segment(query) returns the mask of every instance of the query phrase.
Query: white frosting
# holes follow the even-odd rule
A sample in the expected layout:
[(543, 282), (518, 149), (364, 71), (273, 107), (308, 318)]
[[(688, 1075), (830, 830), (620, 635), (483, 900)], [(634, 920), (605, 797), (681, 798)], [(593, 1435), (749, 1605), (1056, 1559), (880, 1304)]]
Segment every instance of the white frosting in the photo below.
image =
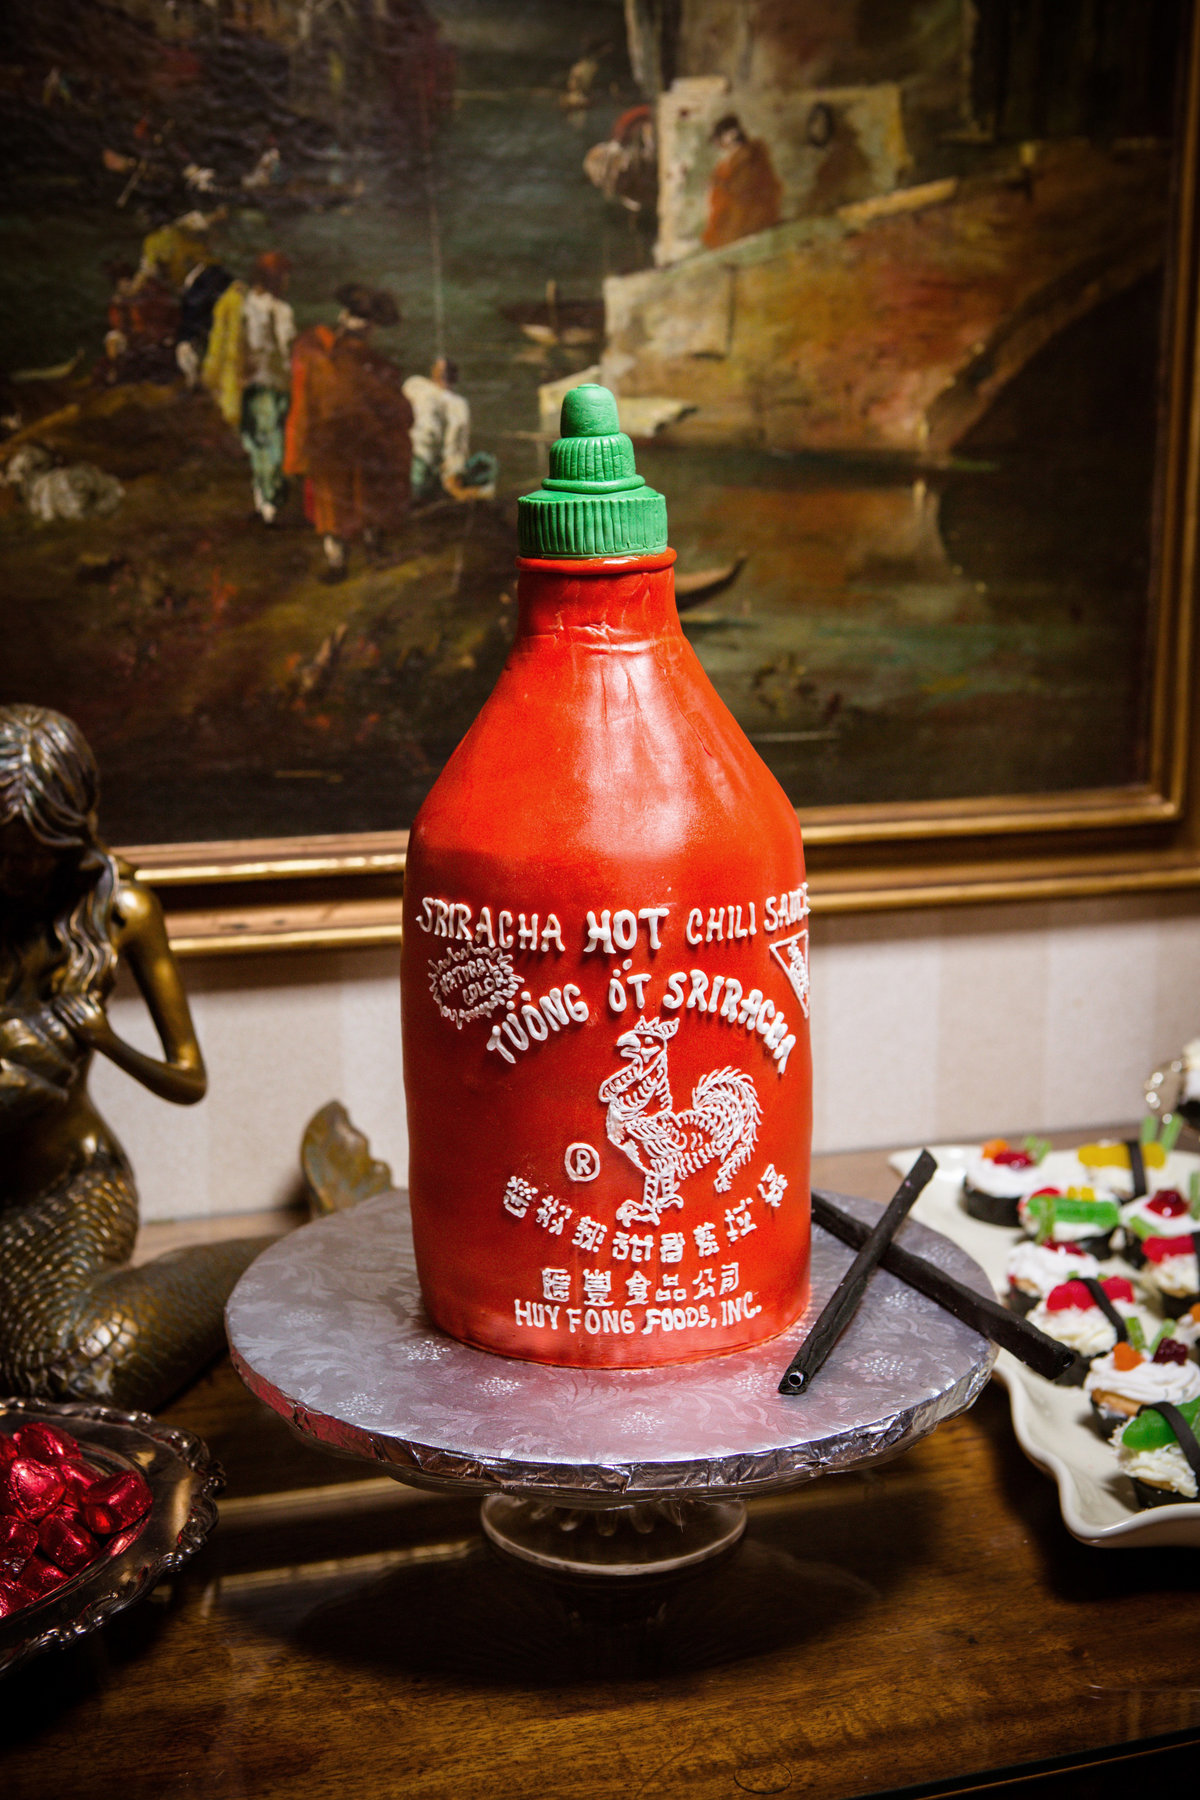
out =
[(1195, 1346), (1200, 1340), (1200, 1307), (1196, 1307), (1171, 1323), (1171, 1336), (1180, 1342), (1190, 1347)]
[[(1070, 1243), (1106, 1234), (1113, 1227), (1088, 1221), (1077, 1222), (1055, 1219), (1052, 1232), (1053, 1240), (1062, 1243)], [(1036, 1237), (1040, 1228), (1038, 1219), (1028, 1216), (1025, 1204), (1020, 1204), (1019, 1215), (1022, 1227), (1032, 1237)], [(1097, 1192), (1095, 1197), (1099, 1199), (1107, 1197)]]
[[(1116, 1332), (1103, 1311), (1097, 1305), (1050, 1311), (1044, 1300), (1030, 1311), (1029, 1322), (1085, 1357), (1092, 1357), (1112, 1349), (1116, 1341)], [(1158, 1324), (1143, 1310), (1118, 1300), (1114, 1304), (1118, 1313), (1125, 1319), (1135, 1315), (1140, 1318), (1147, 1337), (1151, 1336)]]
[(1068, 1188), (1091, 1188), (1096, 1199), (1118, 1199), (1130, 1196), (1132, 1184), (1130, 1170), (1106, 1166), (1093, 1168), (1080, 1162), (1075, 1151), (1052, 1151), (1044, 1159), (1039, 1168), (1040, 1181), (1034, 1186), (1056, 1187), (1064, 1191)]
[(1194, 1250), (1153, 1263), (1147, 1260), (1143, 1272), (1150, 1283), (1160, 1291), (1173, 1297), (1179, 1297), (1200, 1292), (1200, 1270)]
[[(1044, 1301), (1040, 1301), (1029, 1315), (1029, 1323), (1071, 1350), (1078, 1350), (1079, 1355), (1098, 1355), (1115, 1345), (1118, 1336), (1099, 1307), (1068, 1307), (1052, 1312)], [(1149, 1314), (1129, 1305), (1123, 1300), (1115, 1300), (1113, 1304), (1123, 1319), (1133, 1318), (1134, 1313), (1142, 1322), (1142, 1331), (1149, 1327), (1148, 1336), (1157, 1330), (1157, 1323)]]
[(996, 1198), (1019, 1199), (1046, 1183), (1040, 1165), (1017, 1167), (993, 1162), (990, 1158), (976, 1157), (967, 1163), (964, 1172), (964, 1182), (970, 1188)]
[(1200, 1227), (1200, 1221), (1193, 1219), (1189, 1213), (1173, 1216), (1164, 1216), (1149, 1210), (1149, 1201), (1152, 1196), (1145, 1196), (1121, 1206), (1121, 1220), (1123, 1225), (1137, 1218), (1151, 1227), (1151, 1235), (1164, 1238), (1189, 1234)]
[(1114, 1439), (1118, 1460), (1122, 1468), (1129, 1476), (1178, 1493), (1190, 1499), (1196, 1498), (1198, 1491), (1196, 1477), (1178, 1443), (1174, 1442), (1157, 1449), (1135, 1452), (1126, 1450), (1123, 1441), (1123, 1426)]
[[(1074, 1153), (1058, 1153), (1070, 1156), (1077, 1171), (1068, 1177), (1058, 1172), (1057, 1167), (1050, 1173), (1051, 1165), (1057, 1165), (1057, 1154), (1047, 1157), (1043, 1166), (1047, 1171), (1047, 1182), (1056, 1185), (1087, 1185), (1093, 1187), (1097, 1198), (1110, 1197), (1127, 1204), (1133, 1200), (1133, 1179), (1131, 1169), (1127, 1166), (1080, 1164)], [(1163, 1168), (1145, 1164), (1146, 1185), (1151, 1196), (1163, 1188), (1187, 1192), (1187, 1170), (1192, 1164), (1179, 1162), (1177, 1152), (1167, 1157)], [(1096, 1140), (1101, 1144), (1109, 1144), (1113, 1140)]]
[(1200, 1396), (1200, 1367), (1191, 1363), (1156, 1363), (1147, 1360), (1128, 1370), (1116, 1369), (1111, 1352), (1094, 1360), (1084, 1382), (1085, 1393), (1091, 1395), (1097, 1391), (1110, 1392), (1143, 1404), (1166, 1400), (1177, 1404)]
[(1074, 1277), (1097, 1278), (1100, 1265), (1088, 1251), (1057, 1251), (1028, 1239), (1017, 1244), (1009, 1255), (1006, 1272), (1009, 1282), (1035, 1292), (1043, 1300), (1053, 1288)]

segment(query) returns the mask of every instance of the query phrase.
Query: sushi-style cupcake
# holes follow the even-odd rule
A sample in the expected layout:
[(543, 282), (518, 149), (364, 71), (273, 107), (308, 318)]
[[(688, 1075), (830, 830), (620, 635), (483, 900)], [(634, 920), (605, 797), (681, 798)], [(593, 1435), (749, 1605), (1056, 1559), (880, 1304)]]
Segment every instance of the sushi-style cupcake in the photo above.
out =
[(1110, 1352), (1093, 1360), (1083, 1384), (1101, 1428), (1108, 1436), (1137, 1413), (1141, 1406), (1167, 1401), (1179, 1404), (1200, 1397), (1200, 1367), (1190, 1361), (1186, 1346), (1166, 1336), (1149, 1355), (1128, 1342), (1118, 1342)]
[(1036, 1190), (1018, 1203), (1019, 1222), (1027, 1234), (1041, 1243), (1067, 1243), (1098, 1258), (1109, 1255), (1112, 1235), (1119, 1222), (1119, 1207), (1114, 1199), (1097, 1197), (1091, 1188), (1080, 1189), (1068, 1189), (1065, 1194), (1053, 1187)]
[(1123, 1205), (1120, 1210), (1123, 1243), (1122, 1254), (1134, 1267), (1140, 1267), (1145, 1258), (1144, 1245), (1149, 1238), (1189, 1237), (1200, 1223), (1192, 1214), (1189, 1203), (1177, 1189), (1166, 1188)]
[(1200, 1299), (1200, 1229), (1187, 1236), (1153, 1237), (1145, 1239), (1142, 1245), (1145, 1260), (1142, 1270), (1143, 1280), (1159, 1299), (1165, 1314), (1172, 1319), (1188, 1312)]
[(1138, 1318), (1144, 1340), (1154, 1332), (1157, 1323), (1148, 1312), (1137, 1305), (1132, 1283), (1125, 1277), (1069, 1280), (1056, 1288), (1029, 1313), (1029, 1322), (1076, 1352), (1076, 1361), (1058, 1380), (1058, 1385), (1081, 1386), (1093, 1359), (1112, 1350), (1117, 1342), (1129, 1340), (1129, 1319)]
[(1027, 1139), (1022, 1147), (1011, 1146), (1005, 1139), (994, 1139), (983, 1145), (980, 1154), (966, 1165), (963, 1177), (963, 1202), (967, 1213), (983, 1222), (1014, 1228), (1018, 1222), (1018, 1202), (1040, 1185), (1039, 1167), (1049, 1147), (1044, 1140)]
[(1091, 1254), (1072, 1243), (1037, 1242), (1026, 1237), (1013, 1248), (1007, 1261), (1007, 1304), (1014, 1311), (1025, 1314), (1040, 1301), (1044, 1301), (1052, 1290), (1073, 1278), (1095, 1279), (1099, 1277), (1100, 1265)]
[(1118, 1430), (1113, 1441), (1120, 1467), (1131, 1478), (1141, 1504), (1149, 1506), (1186, 1503), (1200, 1497), (1200, 1443), (1197, 1438), (1200, 1398), (1175, 1405), (1169, 1402), (1145, 1408)]
[(1094, 1185), (1099, 1184), (1114, 1192), (1123, 1200), (1133, 1200), (1172, 1185), (1170, 1164), (1183, 1122), (1179, 1117), (1165, 1120), (1149, 1114), (1144, 1120), (1138, 1137), (1119, 1141), (1104, 1140), (1079, 1146), (1075, 1155), (1086, 1171), (1085, 1179)]
[(1172, 1335), (1176, 1340), (1186, 1345), (1193, 1355), (1200, 1356), (1200, 1299), (1185, 1311), (1173, 1318), (1171, 1327)]

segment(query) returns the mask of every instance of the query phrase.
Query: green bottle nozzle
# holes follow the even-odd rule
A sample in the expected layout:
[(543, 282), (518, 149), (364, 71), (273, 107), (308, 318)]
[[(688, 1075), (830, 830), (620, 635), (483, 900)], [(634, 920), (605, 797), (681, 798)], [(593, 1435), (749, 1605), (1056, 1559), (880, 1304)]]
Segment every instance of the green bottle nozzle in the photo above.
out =
[(665, 497), (648, 487), (636, 470), (633, 444), (620, 427), (616, 397), (604, 386), (587, 383), (569, 390), (562, 403), (559, 437), (550, 450), (550, 473), (540, 488), (518, 500), (518, 542), (521, 555), (551, 558), (594, 558), (657, 553), (668, 547)]

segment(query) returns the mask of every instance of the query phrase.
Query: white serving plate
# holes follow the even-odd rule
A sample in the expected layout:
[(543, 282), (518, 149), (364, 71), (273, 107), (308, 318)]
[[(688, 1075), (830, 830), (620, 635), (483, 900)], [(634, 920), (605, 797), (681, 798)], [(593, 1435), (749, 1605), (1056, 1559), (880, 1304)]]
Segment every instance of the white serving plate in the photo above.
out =
[[(1090, 1406), (1079, 1388), (1059, 1387), (1030, 1371), (1007, 1351), (1001, 1351), (993, 1372), (1008, 1390), (1015, 1434), (1028, 1458), (1057, 1481), (1063, 1520), (1072, 1534), (1085, 1543), (1110, 1548), (1180, 1545), (1200, 1547), (1200, 1501), (1147, 1509), (1138, 1507), (1131, 1482), (1121, 1472), (1112, 1451), (1093, 1426)], [(962, 1171), (969, 1160), (980, 1153), (980, 1145), (930, 1146), (939, 1169), (913, 1208), (913, 1217), (953, 1239), (983, 1267), (1002, 1298), (1006, 1290), (1006, 1266), (1009, 1249), (1019, 1240), (1019, 1232), (978, 1221), (966, 1212), (962, 1199)], [(1163, 1176), (1186, 1193), (1190, 1174), (1200, 1167), (1200, 1156), (1177, 1151), (1170, 1156)], [(904, 1150), (888, 1159), (899, 1174), (906, 1174), (920, 1150)], [(1054, 1181), (1054, 1152), (1045, 1161), (1047, 1183)], [(1127, 1272), (1127, 1265), (1113, 1258), (1110, 1272)]]

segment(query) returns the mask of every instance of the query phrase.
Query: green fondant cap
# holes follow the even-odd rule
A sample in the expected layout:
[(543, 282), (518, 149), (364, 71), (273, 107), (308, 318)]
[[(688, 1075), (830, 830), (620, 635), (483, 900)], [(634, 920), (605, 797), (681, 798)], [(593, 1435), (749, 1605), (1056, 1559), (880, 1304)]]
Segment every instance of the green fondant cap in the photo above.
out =
[(1026, 1210), (1033, 1219), (1051, 1225), (1056, 1222), (1090, 1225), (1098, 1232), (1114, 1229), (1121, 1219), (1117, 1201), (1091, 1200), (1057, 1194), (1045, 1194), (1033, 1193), (1026, 1202)]
[(608, 389), (596, 384), (582, 384), (568, 391), (561, 407), (560, 436), (550, 450), (550, 473), (540, 488), (518, 500), (518, 544), (521, 555), (552, 558), (597, 558), (656, 553), (668, 547), (665, 497), (650, 488), (636, 471), (632, 441), (620, 428), (616, 398)]
[[(1124, 1445), (1132, 1451), (1150, 1451), (1168, 1446), (1178, 1440), (1166, 1417), (1153, 1407), (1145, 1406), (1124, 1428), (1122, 1438)], [(1179, 1402), (1179, 1410), (1194, 1432), (1200, 1427), (1200, 1400)]]

